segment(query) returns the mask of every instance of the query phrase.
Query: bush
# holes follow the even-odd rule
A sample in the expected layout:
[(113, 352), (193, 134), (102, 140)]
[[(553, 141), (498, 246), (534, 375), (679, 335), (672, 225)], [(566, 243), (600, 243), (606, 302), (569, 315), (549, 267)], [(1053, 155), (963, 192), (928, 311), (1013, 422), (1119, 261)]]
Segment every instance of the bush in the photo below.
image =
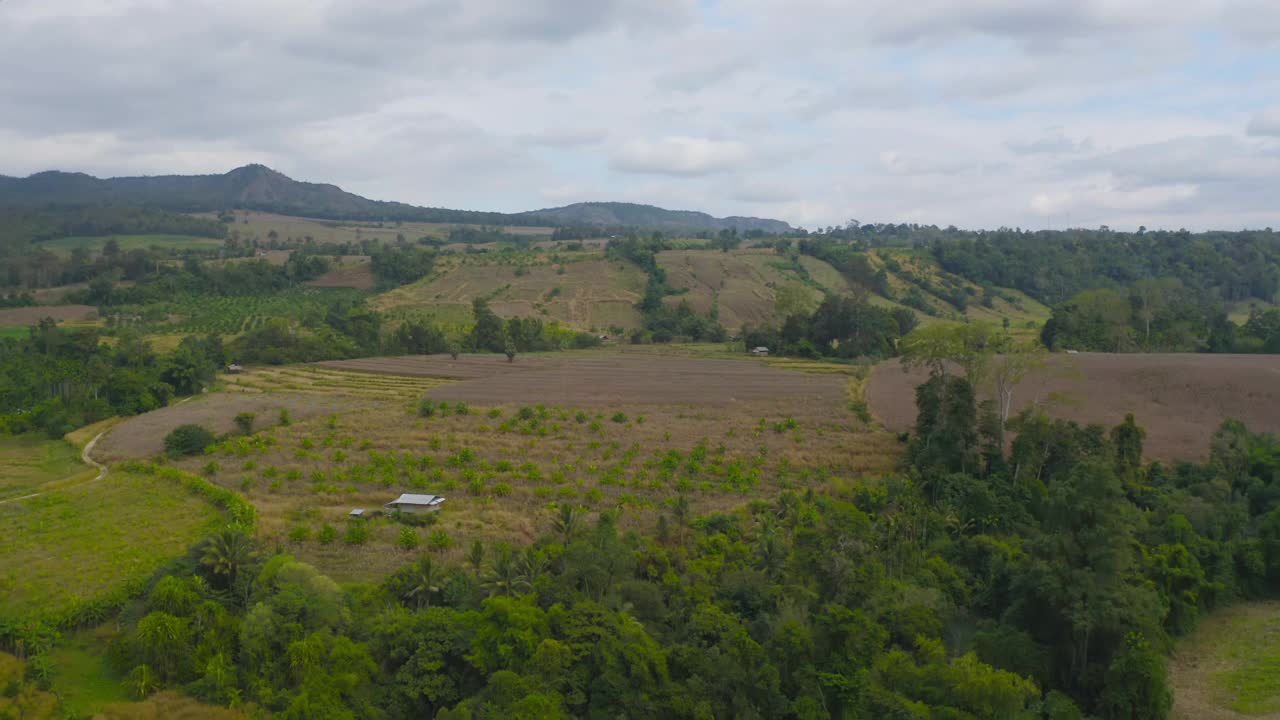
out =
[(612, 416), (611, 420), (616, 423), (626, 423), (628, 419), (626, 415), (621, 412), (617, 412)]
[(454, 414), (460, 416), (465, 416), (470, 414), (470, 410), (466, 403), (459, 401), (454, 406)]
[(310, 529), (304, 526), (298, 526), (291, 529), (288, 535), (288, 540), (295, 542), (303, 542), (308, 541), (311, 537), (311, 533)]
[(369, 533), (368, 529), (363, 521), (356, 521), (349, 524), (343, 538), (343, 542), (348, 545), (361, 545), (365, 543), (369, 537)]
[(437, 530), (432, 532), (428, 539), (428, 546), (430, 550), (439, 552), (447, 550), (453, 546), (453, 540), (444, 530)]
[(419, 537), (414, 529), (410, 527), (405, 527), (401, 529), (397, 542), (397, 545), (403, 549), (408, 550), (416, 549), (420, 543)]
[(288, 409), (282, 408), (279, 413), (279, 424), (283, 426), (287, 426), (291, 425), (291, 415)]
[(213, 432), (202, 426), (195, 424), (186, 424), (178, 427), (165, 436), (164, 445), (167, 453), (172, 456), (185, 456), (197, 454), (203, 452), (206, 447), (214, 443), (216, 438)]
[(418, 415), (421, 417), (433, 417), (436, 413), (436, 406), (435, 401), (425, 398), (420, 401), (418, 408)]
[(337, 530), (331, 525), (326, 523), (319, 532), (317, 536), (318, 542), (325, 545), (330, 544), (336, 540), (337, 536)]
[(253, 433), (256, 414), (249, 412), (241, 412), (235, 416), (234, 421), (238, 429), (242, 435), (250, 435)]

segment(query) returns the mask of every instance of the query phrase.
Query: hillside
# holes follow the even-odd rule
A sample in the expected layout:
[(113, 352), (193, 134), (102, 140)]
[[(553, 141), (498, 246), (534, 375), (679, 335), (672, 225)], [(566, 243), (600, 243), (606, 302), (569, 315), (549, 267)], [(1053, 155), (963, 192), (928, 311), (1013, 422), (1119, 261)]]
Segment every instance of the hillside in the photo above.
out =
[(668, 210), (650, 205), (612, 202), (583, 202), (560, 207), (530, 211), (519, 215), (547, 225), (566, 226), (640, 227), (673, 231), (716, 231), (731, 229), (741, 232), (760, 231), (771, 233), (787, 233), (793, 229), (789, 224), (778, 220), (734, 216), (718, 218), (702, 212)]
[(208, 212), (236, 208), (323, 219), (382, 220), (522, 226), (555, 225), (626, 227), (674, 231), (762, 230), (769, 232), (788, 232), (791, 225), (777, 220), (738, 217), (718, 218), (699, 212), (666, 210), (652, 206), (621, 203), (586, 203), (513, 214), (412, 206), (404, 203), (373, 200), (344, 191), (336, 185), (298, 181), (260, 164), (251, 164), (220, 175), (121, 177), (101, 179), (82, 173), (46, 171), (23, 178), (0, 176), (0, 206), (80, 205), (93, 204), (135, 205), (182, 212)]

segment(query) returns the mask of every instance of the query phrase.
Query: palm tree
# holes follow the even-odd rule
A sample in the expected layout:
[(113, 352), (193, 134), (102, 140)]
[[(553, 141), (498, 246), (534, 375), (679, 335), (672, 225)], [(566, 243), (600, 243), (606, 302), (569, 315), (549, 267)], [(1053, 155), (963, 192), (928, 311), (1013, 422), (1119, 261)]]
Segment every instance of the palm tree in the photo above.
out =
[(517, 595), (521, 589), (526, 589), (530, 586), (527, 577), (523, 572), (522, 563), (518, 561), (510, 545), (504, 543), (499, 545), (485, 577), (482, 582), (483, 586), (487, 588), (490, 596), (501, 595)]
[(241, 572), (247, 567), (254, 563), (257, 557), (257, 552), (254, 541), (243, 532), (232, 528), (226, 528), (210, 538), (205, 544), (201, 552), (200, 564), (208, 569), (215, 578), (220, 579), (226, 588), (233, 587)]
[(483, 542), (477, 538), (473, 543), (468, 554), (467, 559), (472, 566), (474, 571), (478, 573), (483, 565), (485, 557), (485, 548)]
[(553, 529), (563, 537), (563, 544), (567, 546), (571, 541), (578, 527), (581, 513), (578, 509), (568, 503), (560, 505), (559, 512), (553, 523)]
[(409, 581), (409, 587), (404, 596), (405, 600), (414, 600), (418, 609), (429, 608), (432, 594), (440, 591), (436, 575), (431, 557), (423, 557), (414, 565)]

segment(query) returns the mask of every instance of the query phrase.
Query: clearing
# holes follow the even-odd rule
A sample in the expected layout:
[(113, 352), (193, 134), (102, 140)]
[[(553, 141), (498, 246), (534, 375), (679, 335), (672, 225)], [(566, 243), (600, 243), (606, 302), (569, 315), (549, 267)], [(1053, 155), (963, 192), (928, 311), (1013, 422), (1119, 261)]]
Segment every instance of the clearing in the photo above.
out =
[(1247, 603), (1217, 611), (1206, 617), (1195, 631), (1179, 643), (1170, 660), (1169, 677), (1174, 696), (1173, 720), (1280, 720), (1280, 602)]
[[(1098, 423), (1109, 427), (1120, 423), (1130, 411), (1147, 431), (1145, 451), (1148, 458), (1158, 460), (1201, 460), (1208, 455), (1209, 439), (1224, 419), (1241, 419), (1253, 432), (1280, 432), (1280, 365), (1275, 356), (1259, 355), (1173, 354), (1118, 354), (1084, 353), (1051, 355), (1044, 370), (1030, 374), (1014, 391), (1014, 412), (1037, 403), (1051, 415), (1085, 424)], [(866, 395), (870, 410), (891, 431), (911, 430), (916, 420), (915, 387), (928, 377), (924, 369), (905, 374), (897, 360), (880, 364), (873, 372)]]
[(366, 290), (373, 288), (376, 283), (369, 256), (354, 255), (334, 258), (332, 262), (333, 267), (330, 271), (313, 280), (305, 282), (304, 285), (312, 287), (342, 287)]
[(176, 483), (114, 471), (103, 480), (51, 492), (19, 502), (0, 505), (0, 526), (6, 527), (6, 542), (0, 546), (0, 615), (19, 616), (33, 612), (56, 614), (82, 600), (99, 597), (128, 583), (146, 578), (167, 560), (179, 554), (221, 522), (223, 516), (214, 507)]
[(97, 317), (97, 308), (86, 305), (56, 305), (9, 308), (0, 309), (0, 327), (18, 326), (24, 329), (37, 323), (44, 318), (51, 318), (60, 322), (67, 321), (80, 322), (92, 320)]

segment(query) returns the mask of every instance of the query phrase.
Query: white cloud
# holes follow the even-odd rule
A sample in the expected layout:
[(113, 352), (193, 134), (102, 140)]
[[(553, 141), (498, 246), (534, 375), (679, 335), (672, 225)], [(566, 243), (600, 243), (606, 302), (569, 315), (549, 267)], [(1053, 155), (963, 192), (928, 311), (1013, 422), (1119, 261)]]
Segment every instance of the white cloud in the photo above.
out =
[(733, 141), (725, 141), (683, 136), (670, 136), (654, 140), (638, 139), (627, 141), (617, 148), (611, 160), (612, 167), (623, 172), (680, 176), (699, 176), (742, 168), (748, 162), (750, 153), (744, 143)]

